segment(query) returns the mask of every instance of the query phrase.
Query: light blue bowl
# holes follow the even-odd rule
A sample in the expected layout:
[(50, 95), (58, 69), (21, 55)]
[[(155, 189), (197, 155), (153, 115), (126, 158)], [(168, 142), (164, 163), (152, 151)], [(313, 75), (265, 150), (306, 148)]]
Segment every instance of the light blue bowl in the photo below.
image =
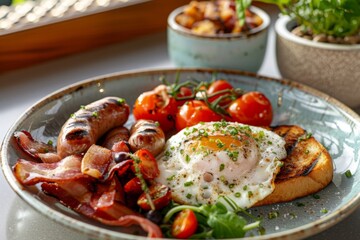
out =
[(250, 9), (263, 19), (263, 24), (247, 34), (226, 34), (211, 36), (206, 36), (194, 34), (188, 29), (175, 22), (175, 17), (182, 12), (185, 6), (174, 10), (168, 17), (168, 50), (171, 61), (178, 67), (203, 67), (227, 69), (235, 69), (253, 72), (258, 71), (262, 64), (266, 50), (268, 30), (270, 23), (270, 17), (265, 11), (253, 6)]

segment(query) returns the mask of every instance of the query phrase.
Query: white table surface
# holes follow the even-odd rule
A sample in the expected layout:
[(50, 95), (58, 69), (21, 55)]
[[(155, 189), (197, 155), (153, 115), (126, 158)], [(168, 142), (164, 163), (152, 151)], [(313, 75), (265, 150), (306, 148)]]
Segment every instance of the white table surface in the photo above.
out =
[[(168, 68), (173, 67), (167, 56), (166, 33), (162, 32), (131, 41), (60, 59), (25, 69), (17, 70), (0, 75), (0, 139), (3, 139), (7, 131), (22, 113), (39, 99), (62, 87), (88, 78), (119, 71), (149, 68)], [(16, 195), (9, 186), (1, 172), (0, 177), (0, 240), (27, 240), (32, 239), (43, 240), (90, 239), (83, 235), (63, 227), (36, 212)], [(360, 239), (360, 208), (346, 219), (333, 227), (309, 239), (315, 240), (326, 239)], [(276, 63), (274, 49), (274, 32), (271, 28), (266, 56), (259, 73), (272, 77), (280, 77)]]

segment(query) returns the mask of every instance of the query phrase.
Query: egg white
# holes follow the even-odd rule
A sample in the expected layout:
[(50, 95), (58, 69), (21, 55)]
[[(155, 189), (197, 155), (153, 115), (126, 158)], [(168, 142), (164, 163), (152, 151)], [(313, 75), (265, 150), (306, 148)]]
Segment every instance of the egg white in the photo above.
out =
[(195, 126), (184, 129), (169, 139), (163, 151), (157, 158), (160, 171), (160, 176), (155, 180), (170, 187), (172, 191), (172, 196), (175, 201), (184, 204), (196, 205), (203, 204), (214, 204), (222, 195), (231, 198), (239, 207), (248, 208), (269, 195), (274, 189), (274, 180), (282, 164), (281, 160), (286, 157), (285, 142), (280, 136), (263, 128), (222, 121), (220, 122), (201, 123)]

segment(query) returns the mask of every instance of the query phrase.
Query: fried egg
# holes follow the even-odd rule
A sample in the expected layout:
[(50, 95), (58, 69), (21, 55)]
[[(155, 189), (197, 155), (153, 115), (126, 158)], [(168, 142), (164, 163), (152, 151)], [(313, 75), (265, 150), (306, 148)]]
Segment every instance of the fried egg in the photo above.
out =
[(282, 164), (281, 160), (286, 157), (285, 142), (280, 136), (263, 128), (222, 121), (218, 122), (202, 123), (182, 130), (168, 139), (163, 152), (157, 158), (160, 171), (160, 176), (155, 180), (170, 187), (174, 201), (183, 204), (195, 205), (204, 204), (214, 204), (223, 196), (230, 198), (240, 207), (248, 208), (269, 195), (274, 189), (274, 180)]

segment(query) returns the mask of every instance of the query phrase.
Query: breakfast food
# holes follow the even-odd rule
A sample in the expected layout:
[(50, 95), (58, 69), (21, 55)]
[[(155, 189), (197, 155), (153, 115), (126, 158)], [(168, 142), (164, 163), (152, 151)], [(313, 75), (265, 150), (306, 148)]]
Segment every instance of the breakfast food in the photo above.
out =
[[(164, 84), (141, 94), (136, 101), (133, 110), (135, 122), (129, 122), (129, 107), (123, 98), (106, 97), (79, 109), (64, 125), (60, 133), (57, 149), (50, 143), (43, 143), (33, 138), (29, 132), (23, 131), (16, 132), (14, 136), (20, 148), (29, 155), (29, 159), (19, 159), (14, 167), (14, 175), (23, 186), (36, 185), (45, 193), (58, 199), (61, 203), (77, 212), (107, 225), (118, 226), (138, 225), (151, 237), (174, 237), (183, 238), (205, 236), (212, 238), (242, 238), (248, 230), (259, 226), (259, 221), (248, 224), (246, 219), (237, 214), (240, 210), (262, 205), (288, 201), (319, 191), (332, 180), (332, 169), (331, 158), (323, 146), (299, 126), (270, 126), (273, 115), (271, 103), (264, 94), (256, 91), (246, 92), (233, 86), (226, 80), (220, 79), (212, 82), (189, 81), (184, 83)], [(228, 231), (223, 231), (218, 227), (224, 224), (232, 228)], [(124, 127), (125, 122), (132, 125), (131, 130)]]
[(172, 197), (177, 202), (190, 205), (209, 204), (215, 204), (221, 196), (226, 196), (243, 208), (248, 208), (271, 193), (274, 189), (275, 176), (280, 169), (282, 159), (286, 158), (285, 144), (284, 140), (276, 134), (262, 128), (222, 121), (224, 122), (211, 122), (199, 124), (181, 131), (168, 140), (162, 155), (158, 156), (160, 175), (156, 180), (172, 188)]
[(131, 135), (129, 139), (129, 144), (133, 152), (142, 149), (146, 149), (150, 151), (154, 156), (158, 155), (162, 150), (165, 144), (165, 135), (163, 131), (160, 127), (159, 124), (151, 120), (146, 120), (142, 119), (133, 124), (130, 130)]
[(118, 126), (122, 126), (127, 121), (129, 114), (129, 106), (125, 104), (123, 99), (115, 97), (107, 97), (82, 107), (75, 113), (68, 120), (63, 126), (60, 132), (57, 143), (57, 153), (61, 158), (78, 153), (82, 153), (88, 149), (93, 144), (104, 134), (111, 129)]
[(333, 176), (333, 166), (332, 159), (327, 150), (312, 136), (303, 129), (298, 126), (279, 126), (272, 129), (272, 131), (285, 139), (286, 143), (285, 147), (287, 152), (287, 157), (283, 161), (283, 166), (280, 171), (275, 180), (275, 190), (267, 197), (256, 204), (257, 206), (289, 201), (315, 193), (326, 187), (332, 180)]
[(246, 11), (245, 24), (241, 25), (237, 16), (236, 11), (235, 2), (227, 0), (218, 0), (214, 1), (191, 1), (185, 8), (183, 12), (176, 17), (176, 22), (182, 26), (189, 29), (192, 33), (200, 35), (207, 35), (226, 34), (230, 33), (235, 34), (246, 32), (261, 25), (263, 21), (259, 16), (247, 9)]

